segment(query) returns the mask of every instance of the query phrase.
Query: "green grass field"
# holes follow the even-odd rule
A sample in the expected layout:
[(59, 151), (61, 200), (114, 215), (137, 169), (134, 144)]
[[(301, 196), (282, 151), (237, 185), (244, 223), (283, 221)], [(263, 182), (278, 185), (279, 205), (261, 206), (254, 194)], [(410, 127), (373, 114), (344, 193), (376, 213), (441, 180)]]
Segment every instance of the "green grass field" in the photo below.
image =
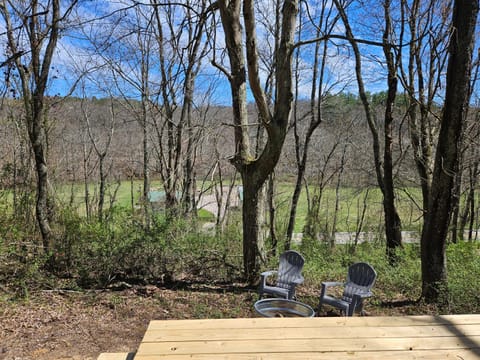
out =
[[(359, 219), (364, 210), (362, 231), (377, 231), (383, 227), (383, 217), (382, 194), (378, 188), (369, 189), (341, 188), (338, 194), (338, 209), (335, 215), (336, 195), (335, 189), (327, 188), (322, 192), (319, 215), (320, 221), (319, 227), (327, 231), (331, 231), (333, 222), (336, 216), (336, 232), (351, 232), (357, 230)], [(402, 230), (417, 231), (421, 228), (421, 212), (417, 204), (421, 204), (421, 197), (419, 189), (411, 188), (404, 188), (397, 191), (397, 206), (402, 222)], [(116, 190), (114, 206), (128, 209), (132, 207), (132, 195), (134, 206), (139, 206), (142, 189), (142, 181), (137, 180), (132, 183), (124, 181), (119, 184), (110, 184), (107, 189), (107, 196), (106, 205), (109, 203)], [(277, 186), (276, 196), (277, 218), (277, 224), (279, 228), (286, 228), (293, 190), (293, 184), (282, 183)], [(59, 186), (57, 190), (58, 199), (64, 203), (70, 203), (73, 195), (73, 206), (81, 214), (85, 214), (84, 193), (84, 186), (79, 184)], [(309, 197), (303, 188), (298, 206), (294, 232), (303, 232), (310, 202), (314, 195), (314, 191), (310, 190)], [(95, 199), (98, 194), (98, 186), (91, 184), (89, 190), (91, 198)], [(207, 210), (202, 210), (198, 213), (202, 219), (211, 220)], [(151, 184), (151, 189), (161, 189), (161, 184), (158, 180)]]
[[(344, 188), (340, 189), (338, 195), (338, 210), (335, 216), (336, 198), (336, 194), (335, 189), (327, 188), (323, 192), (320, 204), (320, 218), (322, 221), (321, 228), (327, 229), (331, 230), (334, 218), (336, 215), (336, 230), (339, 232), (351, 232), (357, 230), (357, 224), (364, 208), (365, 208), (363, 231), (376, 231), (383, 226), (383, 208), (381, 191), (377, 188), (368, 190), (366, 189)], [(418, 231), (421, 225), (421, 211), (415, 204), (421, 203), (421, 195), (419, 189), (407, 188), (399, 191), (397, 195), (397, 208), (402, 221), (403, 230)], [(290, 210), (291, 196), (293, 190), (293, 186), (288, 184), (282, 184), (278, 189), (278, 195), (277, 202), (279, 218), (287, 219)], [(308, 211), (309, 201), (306, 192), (302, 191), (297, 210), (295, 232), (302, 232), (304, 227)], [(312, 198), (313, 194), (309, 196)]]

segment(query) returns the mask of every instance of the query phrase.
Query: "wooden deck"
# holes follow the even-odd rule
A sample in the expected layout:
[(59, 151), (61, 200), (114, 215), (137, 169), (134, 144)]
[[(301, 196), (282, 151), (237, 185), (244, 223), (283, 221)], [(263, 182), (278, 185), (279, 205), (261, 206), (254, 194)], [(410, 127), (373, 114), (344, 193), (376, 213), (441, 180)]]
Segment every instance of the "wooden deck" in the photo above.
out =
[(271, 318), (151, 321), (135, 356), (134, 360), (169, 359), (175, 360), (190, 359), (366, 359), (371, 360), (382, 359), (480, 359), (480, 315), (448, 315), (444, 316), (359, 317), (344, 318), (334, 317), (312, 318)]

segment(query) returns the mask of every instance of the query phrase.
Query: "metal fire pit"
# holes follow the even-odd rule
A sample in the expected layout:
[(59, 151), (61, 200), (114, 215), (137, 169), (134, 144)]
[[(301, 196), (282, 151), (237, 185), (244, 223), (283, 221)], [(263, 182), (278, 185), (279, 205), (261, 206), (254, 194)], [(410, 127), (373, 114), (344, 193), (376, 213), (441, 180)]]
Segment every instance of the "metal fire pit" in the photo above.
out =
[(306, 304), (296, 301), (284, 299), (269, 298), (257, 301), (254, 305), (254, 307), (257, 313), (265, 317), (313, 317), (315, 313), (312, 307)]

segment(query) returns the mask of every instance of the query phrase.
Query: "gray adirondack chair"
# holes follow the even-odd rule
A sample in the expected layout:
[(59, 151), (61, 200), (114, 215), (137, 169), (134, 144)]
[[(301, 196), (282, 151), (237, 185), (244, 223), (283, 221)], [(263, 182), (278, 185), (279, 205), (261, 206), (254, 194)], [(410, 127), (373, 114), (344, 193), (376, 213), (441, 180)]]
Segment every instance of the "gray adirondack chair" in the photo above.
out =
[[(349, 267), (346, 282), (322, 282), (322, 286), (320, 295), (319, 312), (323, 304), (327, 304), (343, 311), (346, 316), (352, 316), (356, 310), (357, 311), (363, 314), (363, 300), (373, 295), (371, 291), (376, 279), (377, 274), (372, 266), (363, 262), (353, 264)], [(342, 298), (337, 298), (327, 294), (328, 289), (335, 286), (343, 286), (344, 288)]]
[[(278, 271), (274, 270), (262, 272), (259, 287), (259, 298), (261, 299), (264, 293), (270, 294), (278, 297), (282, 297), (290, 300), (295, 298), (295, 289), (297, 285), (303, 283), (304, 279), (301, 273), (304, 263), (304, 259), (301, 254), (293, 250), (289, 250), (280, 255)], [(269, 277), (276, 275), (276, 285), (268, 285), (267, 281)]]

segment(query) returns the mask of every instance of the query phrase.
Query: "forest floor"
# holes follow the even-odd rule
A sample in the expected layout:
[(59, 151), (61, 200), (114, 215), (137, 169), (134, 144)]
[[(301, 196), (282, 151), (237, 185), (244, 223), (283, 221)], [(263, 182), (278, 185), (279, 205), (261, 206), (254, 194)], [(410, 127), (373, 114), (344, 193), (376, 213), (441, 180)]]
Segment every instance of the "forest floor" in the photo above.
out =
[[(166, 288), (151, 286), (134, 286), (119, 290), (77, 292), (60, 290), (50, 291), (36, 291), (23, 300), (9, 300), (7, 295), (0, 296), (0, 359), (11, 360), (38, 359), (96, 359), (101, 352), (134, 352), (140, 343), (150, 320), (173, 319), (224, 318), (254, 317), (253, 304), (257, 299), (256, 289), (247, 287), (243, 284), (209, 286), (205, 284), (184, 284)], [(407, 301), (387, 306), (377, 299), (366, 305), (367, 315), (393, 315), (429, 313), (429, 309)], [(303, 287), (298, 292), (298, 300), (315, 307), (318, 295), (317, 290)], [(340, 316), (333, 310), (328, 310), (319, 316)]]

